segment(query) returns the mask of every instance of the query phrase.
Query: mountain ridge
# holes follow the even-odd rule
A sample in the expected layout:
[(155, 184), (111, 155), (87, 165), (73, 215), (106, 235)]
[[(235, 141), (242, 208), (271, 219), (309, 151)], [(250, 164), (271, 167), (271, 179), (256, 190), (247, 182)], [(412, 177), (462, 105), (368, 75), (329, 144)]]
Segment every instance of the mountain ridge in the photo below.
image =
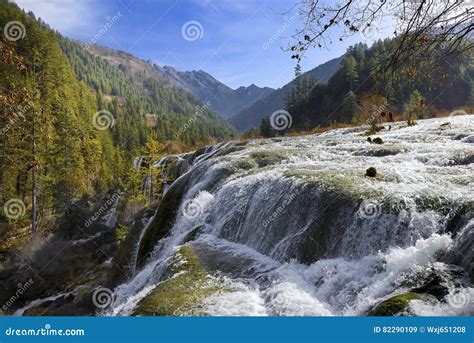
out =
[[(117, 67), (128, 68), (134, 81), (141, 84), (146, 77), (154, 77), (161, 80), (165, 80), (175, 87), (183, 89), (199, 99), (219, 114), (225, 119), (252, 105), (257, 99), (267, 96), (275, 90), (269, 87), (260, 87), (253, 84), (246, 86), (241, 86), (236, 89), (233, 89), (217, 79), (207, 72), (202, 70), (181, 71), (174, 67), (166, 65), (160, 66), (149, 60), (147, 61), (127, 52), (96, 44), (87, 46), (87, 50), (95, 55), (104, 58)], [(75, 42), (86, 48), (85, 43), (76, 40)]]
[[(284, 101), (285, 97), (294, 86), (297, 79), (296, 78), (266, 96), (261, 97), (252, 104), (227, 120), (237, 131), (246, 131), (252, 128), (259, 126), (263, 117), (269, 115), (273, 112), (284, 108)], [(311, 77), (317, 81), (325, 84), (339, 68), (344, 55), (330, 60), (302, 74), (300, 78)]]
[(187, 90), (200, 99), (205, 102), (209, 102), (211, 107), (225, 118), (229, 118), (252, 104), (260, 97), (269, 95), (274, 89), (267, 87), (260, 87), (253, 84), (246, 86), (241, 86), (236, 89), (233, 89), (217, 79), (207, 72), (203, 70), (181, 71), (171, 66), (159, 66), (155, 64), (155, 68), (161, 73), (163, 77), (167, 79), (173, 84)]

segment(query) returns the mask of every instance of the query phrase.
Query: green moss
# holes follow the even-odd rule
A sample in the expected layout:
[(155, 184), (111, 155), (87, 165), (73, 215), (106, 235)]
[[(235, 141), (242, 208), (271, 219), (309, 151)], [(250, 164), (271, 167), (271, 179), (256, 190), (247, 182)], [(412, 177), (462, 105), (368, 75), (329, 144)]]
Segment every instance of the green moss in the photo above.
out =
[(230, 167), (234, 170), (236, 171), (239, 170), (250, 170), (258, 167), (257, 163), (254, 160), (246, 158), (240, 158), (237, 160), (232, 160), (231, 163)]
[(118, 241), (123, 241), (127, 235), (128, 233), (128, 227), (124, 226), (126, 225), (119, 224), (118, 225), (115, 231), (115, 239)]
[[(282, 173), (286, 177), (295, 177), (303, 180), (306, 182), (314, 184), (317, 187), (322, 187), (326, 189), (334, 190), (349, 197), (356, 199), (364, 199), (368, 198), (375, 199), (383, 196), (384, 194), (382, 190), (378, 190), (367, 187), (361, 187), (366, 180), (364, 171), (352, 170), (347, 170), (342, 173), (338, 172), (330, 173), (326, 170), (291, 169)], [(378, 176), (370, 179), (376, 182), (383, 180)]]
[(255, 161), (258, 165), (259, 167), (263, 167), (280, 163), (286, 156), (281, 152), (271, 150), (273, 151), (257, 151), (250, 154), (250, 155)]
[(422, 194), (415, 199), (416, 205), (423, 211), (429, 210), (433, 210), (439, 212), (445, 211), (450, 207), (450, 203), (448, 199), (444, 197), (440, 196), (436, 194)]
[(140, 301), (133, 315), (157, 316), (200, 315), (200, 305), (202, 300), (221, 291), (226, 289), (221, 285), (207, 273), (201, 265), (198, 258), (190, 246), (183, 246), (175, 253), (173, 263), (170, 271), (172, 276), (166, 280), (158, 284), (150, 294)]
[(416, 300), (421, 297), (416, 293), (410, 292), (394, 296), (382, 302), (375, 307), (369, 314), (375, 316), (393, 316), (401, 314), (407, 309), (411, 300)]

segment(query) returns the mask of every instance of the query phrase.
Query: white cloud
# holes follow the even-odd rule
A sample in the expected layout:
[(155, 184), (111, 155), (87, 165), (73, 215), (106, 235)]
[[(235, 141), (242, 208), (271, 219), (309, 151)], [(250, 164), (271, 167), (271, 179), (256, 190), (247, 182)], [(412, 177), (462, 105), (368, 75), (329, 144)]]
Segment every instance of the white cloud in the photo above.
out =
[(78, 30), (86, 30), (91, 27), (89, 24), (94, 21), (94, 18), (97, 18), (98, 12), (97, 3), (95, 3), (93, 8), (89, 3), (76, 0), (14, 0), (15, 3), (26, 11), (32, 11), (36, 17), (39, 17), (53, 28), (66, 35), (75, 32)]

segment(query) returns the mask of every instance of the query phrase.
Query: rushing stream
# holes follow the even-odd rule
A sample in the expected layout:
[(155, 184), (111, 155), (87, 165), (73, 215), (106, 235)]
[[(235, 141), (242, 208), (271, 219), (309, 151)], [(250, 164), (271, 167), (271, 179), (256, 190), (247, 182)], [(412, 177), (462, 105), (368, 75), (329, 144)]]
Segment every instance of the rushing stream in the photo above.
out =
[[(191, 246), (207, 270), (220, 277), (228, 289), (201, 300), (202, 313), (212, 315), (363, 315), (374, 305), (392, 295), (405, 292), (414, 287), (419, 287), (433, 270), (443, 276), (444, 284), (449, 292), (444, 299), (414, 300), (410, 302), (410, 313), (420, 315), (439, 315), (472, 314), (474, 290), (472, 284), (474, 221), (473, 209), (474, 153), (474, 116), (458, 116), (440, 119), (420, 120), (416, 126), (406, 127), (404, 123), (398, 123), (389, 131), (379, 132), (384, 144), (370, 144), (360, 128), (341, 129), (311, 136), (251, 141), (247, 144), (230, 143), (218, 145), (191, 161), (188, 154), (179, 157), (176, 163), (187, 164), (179, 180), (185, 178), (186, 186), (173, 190), (174, 183), (164, 197), (182, 197), (169, 233), (153, 244), (152, 253), (134, 277), (115, 288), (115, 302), (105, 315), (130, 315), (135, 307), (163, 278), (173, 255), (182, 243)], [(365, 177), (365, 171), (371, 165), (379, 172), (376, 178)], [(145, 236), (152, 230), (151, 219)], [(192, 240), (189, 235), (197, 230)]]
[[(472, 315), (474, 310), (474, 252), (474, 116), (466, 116), (419, 120), (417, 125), (408, 127), (400, 122), (374, 136), (384, 140), (378, 144), (369, 142), (363, 128), (338, 129), (317, 135), (223, 143), (191, 153), (168, 156), (151, 164), (156, 168), (162, 168), (162, 176), (172, 179), (158, 205), (148, 209), (137, 218), (114, 258), (106, 261), (113, 302), (106, 308), (92, 310), (103, 315), (328, 315), (371, 315), (387, 310), (386, 303), (401, 296), (407, 305), (388, 315)], [(35, 300), (14, 314), (19, 314), (52, 301), (75, 299), (88, 287), (80, 285), (74, 290)], [(118, 199), (104, 222), (107, 229), (117, 219)], [(77, 241), (73, 248), (99, 238), (93, 235), (87, 240)], [(377, 170), (376, 177), (365, 176), (369, 166)], [(148, 177), (143, 182), (144, 193), (153, 181)], [(118, 264), (126, 272), (117, 274), (112, 272)], [(134, 165), (139, 168), (144, 159), (140, 158)], [(199, 262), (190, 270), (191, 260)], [(90, 303), (91, 296), (82, 297)], [(160, 307), (160, 311), (154, 312), (154, 306)]]

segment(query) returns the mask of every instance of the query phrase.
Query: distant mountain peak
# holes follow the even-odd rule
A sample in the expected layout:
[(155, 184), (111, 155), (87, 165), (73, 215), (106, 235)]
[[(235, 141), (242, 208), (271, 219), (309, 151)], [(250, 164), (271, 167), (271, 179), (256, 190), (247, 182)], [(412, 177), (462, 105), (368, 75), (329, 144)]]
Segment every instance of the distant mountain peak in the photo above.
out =
[(270, 94), (273, 90), (272, 88), (262, 87), (252, 84), (248, 87), (242, 86), (234, 90), (218, 80), (210, 74), (202, 69), (187, 71), (182, 71), (170, 66), (159, 66), (155, 65), (156, 70), (161, 73), (162, 77), (167, 79), (174, 85), (182, 88), (190, 92), (203, 101), (209, 101), (213, 109), (224, 117), (228, 118), (236, 114), (245, 108), (253, 104), (257, 100)]
[[(262, 119), (265, 115), (269, 115), (276, 110), (283, 109), (284, 105), (284, 98), (293, 85), (296, 78), (282, 87), (270, 92), (265, 96), (259, 96), (255, 102), (234, 116), (229, 118), (229, 122), (239, 131), (246, 131), (254, 127), (258, 127), (260, 124)], [(320, 65), (301, 75), (301, 77), (310, 76), (320, 82), (327, 82), (339, 68), (343, 56), (330, 60)], [(246, 88), (247, 91), (252, 92), (255, 87), (260, 88), (253, 84)]]

